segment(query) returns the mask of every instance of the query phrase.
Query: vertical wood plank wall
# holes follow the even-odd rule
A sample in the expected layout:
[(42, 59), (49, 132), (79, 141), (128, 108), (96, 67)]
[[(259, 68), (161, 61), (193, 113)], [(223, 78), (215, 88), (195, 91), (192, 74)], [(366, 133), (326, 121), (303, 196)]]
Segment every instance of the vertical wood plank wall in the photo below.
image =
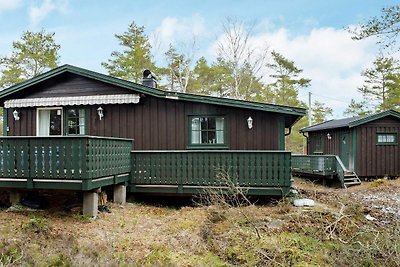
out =
[[(148, 96), (142, 97), (139, 104), (101, 105), (104, 111), (104, 116), (100, 122), (97, 113), (98, 106), (85, 106), (87, 116), (89, 116), (89, 135), (129, 138), (134, 138), (134, 150), (182, 150), (187, 149), (188, 139), (188, 115), (224, 115), (227, 121), (227, 139), (228, 149), (239, 150), (279, 150), (279, 138), (280, 132), (279, 128), (280, 114), (206, 104), (163, 99)], [(14, 122), (13, 116), (8, 116), (9, 136), (36, 136), (36, 108), (19, 108), (21, 119)], [(246, 120), (250, 115), (253, 119), (253, 129), (248, 129)], [(9, 112), (14, 111), (9, 108)]]
[[(227, 125), (227, 137), (228, 149), (241, 150), (278, 150), (279, 126), (279, 114), (225, 107), (213, 105), (147, 97), (141, 103), (132, 105), (106, 105), (102, 106), (104, 110), (104, 118), (100, 121), (97, 115), (97, 106), (93, 106), (89, 107), (90, 113), (90, 135), (101, 136), (107, 136), (129, 138), (133, 138), (135, 150), (182, 150), (187, 149), (188, 139), (189, 116), (194, 115), (221, 115), (225, 116)], [(247, 119), (250, 115), (254, 121), (252, 130), (247, 128)]]
[[(400, 123), (398, 120), (387, 117), (373, 122), (367, 123), (358, 127), (357, 128), (357, 168), (356, 170), (359, 176), (365, 176), (382, 177), (387, 174), (394, 176), (400, 176), (400, 145), (399, 141), (400, 135)], [(397, 133), (397, 145), (376, 145), (376, 132), (392, 132)]]
[[(338, 128), (340, 129), (334, 129), (326, 130), (315, 132), (310, 132), (309, 135), (309, 154), (311, 154), (312, 155), (316, 148), (316, 140), (318, 136), (321, 136), (323, 141), (322, 147), (323, 149), (323, 154), (340, 155), (341, 139), (341, 135), (345, 133), (349, 133), (349, 140), (350, 156), (352, 153), (352, 148), (351, 131), (348, 129), (342, 128)], [(329, 133), (331, 137), (330, 141), (327, 137), (328, 132)]]
[[(344, 128), (319, 131), (309, 133), (310, 149), (310, 154), (312, 154), (315, 149), (317, 136), (321, 134), (324, 141), (323, 148), (323, 154), (329, 154), (340, 155), (340, 150), (341, 134), (348, 132), (349, 134), (349, 139), (350, 161), (354, 159), (355, 172), (362, 177), (382, 177), (387, 174), (391, 176), (400, 176), (400, 123), (397, 119), (386, 117), (372, 122), (357, 126), (354, 132), (356, 133), (356, 146), (352, 145), (353, 140), (352, 136), (353, 130)], [(395, 145), (376, 145), (376, 132), (382, 132), (397, 133), (398, 143)], [(332, 140), (327, 139), (327, 133), (331, 134)], [(354, 146), (357, 151), (352, 151)]]

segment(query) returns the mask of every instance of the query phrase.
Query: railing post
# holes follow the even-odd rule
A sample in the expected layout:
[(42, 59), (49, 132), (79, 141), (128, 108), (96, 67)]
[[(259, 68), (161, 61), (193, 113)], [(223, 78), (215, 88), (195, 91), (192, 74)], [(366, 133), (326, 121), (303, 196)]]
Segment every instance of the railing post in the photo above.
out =
[(27, 162), (29, 171), (28, 170), (27, 183), (27, 187), (28, 189), (32, 189), (33, 187), (33, 173), (31, 164), (32, 160), (31, 148), (32, 144), (32, 141), (29, 137), (27, 144), (27, 152), (28, 158)]
[[(178, 193), (183, 193), (183, 175), (179, 175), (179, 178), (177, 179), (178, 181)], [(188, 156), (181, 152), (177, 155), (179, 155), (180, 153), (181, 157), (186, 156)], [(176, 166), (177, 170), (179, 167), (180, 166)], [(179, 161), (174, 161), (177, 162)], [(172, 158), (172, 155), (171, 156)]]

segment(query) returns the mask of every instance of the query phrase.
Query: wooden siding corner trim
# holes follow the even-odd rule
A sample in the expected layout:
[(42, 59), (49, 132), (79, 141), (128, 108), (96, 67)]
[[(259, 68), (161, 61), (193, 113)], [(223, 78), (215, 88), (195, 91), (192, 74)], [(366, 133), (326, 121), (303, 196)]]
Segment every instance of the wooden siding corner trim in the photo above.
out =
[(278, 148), (280, 150), (285, 150), (285, 126), (284, 117), (282, 116), (279, 117), (278, 126), (278, 132), (279, 136), (278, 143), (279, 141)]
[(3, 108), (3, 136), (7, 136), (8, 132), (7, 130), (8, 126), (8, 109)]
[(358, 168), (357, 167), (357, 127), (356, 127), (352, 129), (352, 171), (353, 171), (357, 172)]

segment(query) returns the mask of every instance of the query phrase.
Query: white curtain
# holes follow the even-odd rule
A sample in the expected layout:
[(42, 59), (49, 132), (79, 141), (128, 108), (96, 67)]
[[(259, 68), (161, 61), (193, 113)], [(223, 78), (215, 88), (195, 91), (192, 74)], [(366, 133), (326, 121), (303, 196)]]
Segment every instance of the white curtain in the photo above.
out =
[(78, 119), (79, 127), (79, 134), (85, 134), (85, 116), (84, 111), (86, 110), (82, 109), (79, 109), (79, 121)]
[(50, 110), (39, 110), (39, 128), (38, 135), (41, 136), (49, 136), (50, 134)]
[(191, 137), (191, 143), (194, 144), (200, 144), (201, 136), (201, 129), (200, 118), (192, 118), (192, 122), (191, 128), (192, 126)]
[(39, 124), (37, 136), (49, 136), (50, 134), (50, 110), (39, 110)]
[(224, 142), (224, 118), (216, 118), (216, 143), (219, 144), (223, 144)]

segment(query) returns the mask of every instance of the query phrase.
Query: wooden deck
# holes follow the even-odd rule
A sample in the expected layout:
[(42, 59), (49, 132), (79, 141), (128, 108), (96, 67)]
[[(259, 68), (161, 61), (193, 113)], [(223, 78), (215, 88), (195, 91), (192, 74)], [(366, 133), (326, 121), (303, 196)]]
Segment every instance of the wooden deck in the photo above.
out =
[(90, 190), (108, 185), (128, 182), (130, 178), (131, 166), (131, 159), (130, 154), (132, 146), (132, 140), (113, 138), (85, 136), (62, 136), (58, 137), (4, 137), (0, 138), (0, 187), (13, 188), (24, 188), (31, 189), (35, 188), (52, 189)]
[(230, 182), (243, 189), (250, 195), (269, 195), (284, 196), (289, 194), (291, 186), (291, 152), (257, 150), (253, 151), (237, 150), (197, 150), (131, 151), (132, 145), (132, 140), (113, 138), (86, 136), (61, 136), (59, 137), (6, 137), (0, 138), (0, 188), (41, 189), (62, 189), (88, 191), (109, 185), (120, 184), (129, 185), (128, 192), (136, 193), (177, 194), (194, 194), (204, 191), (205, 187), (226, 188), (226, 184), (220, 176), (229, 177)]
[(347, 170), (338, 155), (292, 155), (292, 173), (299, 176), (304, 177), (315, 177), (325, 179), (334, 179), (338, 180), (343, 188), (347, 188), (348, 186), (361, 184), (361, 182), (357, 175), (354, 171)]
[(132, 164), (133, 168), (130, 192), (153, 193), (192, 194), (198, 193), (203, 191), (205, 187), (216, 187), (223, 188), (227, 186), (220, 177), (222, 175), (229, 177), (230, 181), (239, 187), (243, 188), (248, 195), (273, 195), (284, 196), (289, 193), (291, 185), (291, 174), (290, 170), (291, 158), (290, 152), (280, 151), (267, 151), (209, 150), (185, 150), (181, 151), (132, 151)]

